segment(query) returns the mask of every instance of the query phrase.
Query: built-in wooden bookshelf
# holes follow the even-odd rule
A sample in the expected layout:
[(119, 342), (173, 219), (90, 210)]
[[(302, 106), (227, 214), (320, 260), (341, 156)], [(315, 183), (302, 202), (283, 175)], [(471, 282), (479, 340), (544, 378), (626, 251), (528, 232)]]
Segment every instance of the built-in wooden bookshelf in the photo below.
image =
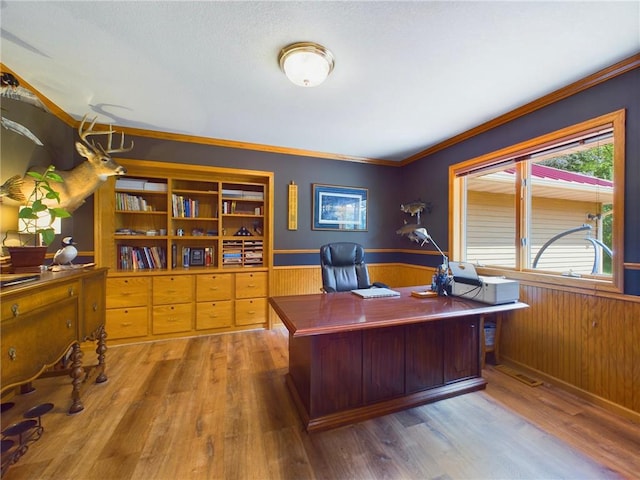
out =
[[(127, 170), (127, 176), (110, 179), (95, 195), (95, 256), (97, 265), (109, 267), (107, 328), (111, 327), (110, 339), (120, 343), (150, 339), (268, 326), (266, 299), (268, 295), (269, 273), (272, 266), (272, 221), (273, 173), (173, 163), (117, 159)], [(160, 294), (162, 288), (174, 291), (174, 295)], [(171, 321), (172, 308), (180, 313)], [(126, 297), (132, 297), (132, 302), (127, 304)], [(133, 284), (137, 293), (132, 295)]]

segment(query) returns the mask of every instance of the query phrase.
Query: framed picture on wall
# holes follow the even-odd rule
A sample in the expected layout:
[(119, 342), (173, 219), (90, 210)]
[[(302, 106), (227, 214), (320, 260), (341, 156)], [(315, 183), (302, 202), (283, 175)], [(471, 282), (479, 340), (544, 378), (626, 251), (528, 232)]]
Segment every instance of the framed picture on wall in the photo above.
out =
[(313, 184), (313, 196), (312, 229), (317, 230), (336, 230), (367, 231), (367, 189), (363, 188)]

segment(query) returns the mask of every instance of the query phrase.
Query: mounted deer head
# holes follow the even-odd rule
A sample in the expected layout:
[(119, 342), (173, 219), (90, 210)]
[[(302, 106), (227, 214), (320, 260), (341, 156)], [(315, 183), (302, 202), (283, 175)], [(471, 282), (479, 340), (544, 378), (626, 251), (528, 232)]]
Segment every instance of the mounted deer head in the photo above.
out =
[[(126, 169), (117, 163), (111, 158), (111, 154), (131, 151), (133, 147), (133, 140), (128, 148), (124, 146), (124, 133), (122, 133), (119, 147), (113, 148), (112, 144), (114, 131), (110, 125), (109, 130), (94, 131), (97, 116), (86, 129), (86, 114), (78, 128), (78, 133), (82, 142), (76, 142), (76, 151), (88, 160), (68, 171), (56, 171), (64, 180), (57, 188), (60, 194), (60, 204), (56, 203), (57, 207), (64, 208), (70, 213), (83, 204), (85, 200), (111, 176), (118, 176), (126, 174)], [(22, 178), (11, 178), (0, 187), (2, 194), (23, 203), (33, 188), (33, 177), (26, 175)], [(107, 135), (107, 144), (106, 148), (100, 144), (89, 140), (88, 136)], [(22, 195), (13, 193), (18, 187)]]

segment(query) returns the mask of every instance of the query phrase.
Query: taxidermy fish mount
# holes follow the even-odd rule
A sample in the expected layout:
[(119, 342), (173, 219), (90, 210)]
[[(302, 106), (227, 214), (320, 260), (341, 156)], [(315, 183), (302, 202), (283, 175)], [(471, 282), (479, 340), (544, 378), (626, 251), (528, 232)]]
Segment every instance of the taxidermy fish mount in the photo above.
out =
[[(83, 204), (85, 200), (111, 176), (118, 176), (126, 174), (126, 169), (111, 158), (111, 154), (131, 151), (134, 145), (132, 140), (130, 146), (124, 147), (124, 133), (121, 134), (120, 146), (115, 148), (112, 145), (114, 131), (111, 126), (106, 130), (98, 131), (94, 130), (97, 117), (93, 119), (89, 127), (85, 129), (86, 119), (86, 114), (78, 128), (78, 133), (82, 142), (76, 142), (76, 149), (86, 160), (69, 171), (56, 171), (63, 179), (60, 189), (60, 202), (55, 205), (71, 213)], [(0, 196), (6, 196), (22, 204), (28, 196), (28, 192), (33, 190), (34, 178), (26, 174), (23, 178), (13, 177), (6, 181), (0, 188)], [(107, 139), (107, 148), (87, 138), (92, 135), (105, 135)]]

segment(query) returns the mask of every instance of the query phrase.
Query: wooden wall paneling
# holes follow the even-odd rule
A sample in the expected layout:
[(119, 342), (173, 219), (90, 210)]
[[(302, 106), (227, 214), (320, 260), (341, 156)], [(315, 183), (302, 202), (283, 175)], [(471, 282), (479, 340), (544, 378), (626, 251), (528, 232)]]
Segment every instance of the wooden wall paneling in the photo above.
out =
[(640, 303), (633, 299), (604, 297), (521, 284), (521, 301), (529, 304), (531, 308), (515, 312), (507, 317), (503, 324), (500, 349), (502, 361), (511, 363), (540, 376), (545, 380), (562, 385), (574, 393), (626, 415), (634, 416), (632, 412), (640, 413), (640, 365)]
[(637, 412), (640, 412), (640, 382), (640, 303), (636, 303), (626, 310), (626, 313), (631, 325), (631, 330), (628, 334), (631, 346), (630, 351), (631, 358), (635, 360), (631, 362), (631, 369), (630, 382), (626, 383), (631, 399), (629, 404), (631, 409)]

